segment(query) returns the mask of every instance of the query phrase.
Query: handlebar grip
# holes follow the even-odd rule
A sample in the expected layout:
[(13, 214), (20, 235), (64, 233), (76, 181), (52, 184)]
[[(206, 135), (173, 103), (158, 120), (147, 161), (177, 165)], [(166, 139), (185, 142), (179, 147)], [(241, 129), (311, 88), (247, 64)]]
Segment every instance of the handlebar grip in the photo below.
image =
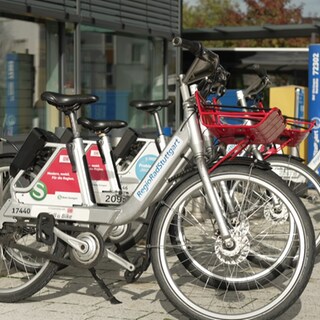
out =
[(172, 42), (173, 46), (177, 47), (181, 47), (186, 49), (196, 56), (200, 56), (202, 52), (202, 45), (200, 42), (184, 39), (180, 37), (174, 37), (172, 40)]

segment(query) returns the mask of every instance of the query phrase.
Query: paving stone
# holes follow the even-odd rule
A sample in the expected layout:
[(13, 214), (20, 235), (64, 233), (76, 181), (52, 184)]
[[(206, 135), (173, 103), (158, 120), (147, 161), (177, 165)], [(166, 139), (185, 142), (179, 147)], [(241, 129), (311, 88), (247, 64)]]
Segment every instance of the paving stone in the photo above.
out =
[[(110, 271), (109, 267), (116, 267), (112, 264), (104, 261), (97, 269), (114, 294), (122, 303), (118, 305), (114, 305), (107, 302), (101, 289), (93, 279), (88, 271), (69, 267), (59, 272), (46, 287), (32, 297), (21, 303), (9, 304), (0, 303), (0, 320), (20, 320), (24, 319), (37, 320), (109, 320), (188, 320), (169, 302), (161, 291), (152, 273), (152, 268), (148, 269), (136, 283), (127, 284), (123, 277), (124, 271), (115, 268)], [(310, 282), (300, 298), (286, 313), (281, 316), (276, 320), (318, 320), (320, 312), (319, 294), (320, 266), (320, 256), (315, 266)]]

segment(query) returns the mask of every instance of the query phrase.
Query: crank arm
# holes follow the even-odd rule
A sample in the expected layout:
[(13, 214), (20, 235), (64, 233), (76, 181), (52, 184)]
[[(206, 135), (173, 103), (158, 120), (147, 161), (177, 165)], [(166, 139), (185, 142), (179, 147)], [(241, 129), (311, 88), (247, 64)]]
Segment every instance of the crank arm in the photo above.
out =
[(55, 227), (53, 229), (53, 233), (59, 238), (65, 242), (71, 247), (76, 250), (80, 252), (85, 253), (88, 248), (88, 246), (86, 242), (82, 241), (71, 236), (58, 229), (59, 228)]
[(129, 271), (131, 271), (131, 272), (135, 270), (135, 266), (131, 263), (124, 259), (108, 249), (106, 249), (107, 253), (107, 257), (111, 260), (120, 265)]

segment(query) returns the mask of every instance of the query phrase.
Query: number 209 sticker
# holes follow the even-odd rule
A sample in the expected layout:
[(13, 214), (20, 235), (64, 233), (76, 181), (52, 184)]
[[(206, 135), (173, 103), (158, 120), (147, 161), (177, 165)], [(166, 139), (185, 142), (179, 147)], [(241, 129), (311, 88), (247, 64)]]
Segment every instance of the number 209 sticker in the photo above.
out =
[(106, 194), (105, 197), (105, 201), (103, 201), (107, 204), (119, 204), (123, 202), (123, 199), (121, 195), (111, 194)]

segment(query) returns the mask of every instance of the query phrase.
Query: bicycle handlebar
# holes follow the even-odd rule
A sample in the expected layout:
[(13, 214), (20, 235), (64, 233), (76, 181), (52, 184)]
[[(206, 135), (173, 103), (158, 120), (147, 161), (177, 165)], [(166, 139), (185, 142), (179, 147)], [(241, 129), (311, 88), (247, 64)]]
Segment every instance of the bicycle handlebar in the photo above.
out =
[(180, 37), (174, 37), (172, 40), (172, 42), (173, 46), (177, 47), (181, 47), (186, 49), (196, 56), (196, 57), (200, 57), (202, 53), (203, 49), (202, 45), (200, 42), (184, 39)]
[(186, 73), (184, 77), (183, 82), (187, 84), (198, 81), (215, 74), (216, 70), (219, 65), (219, 55), (204, 47), (200, 42), (196, 41), (187, 40), (180, 37), (176, 37), (171, 40), (174, 47), (181, 47), (186, 49), (190, 52), (196, 57), (192, 64)]
[(267, 74), (266, 70), (262, 68), (258, 65), (253, 65), (252, 69), (259, 77), (259, 79), (255, 80), (247, 89), (243, 90), (244, 99), (245, 98), (251, 98), (259, 94), (267, 85), (271, 83), (271, 82)]
[(186, 49), (194, 55), (202, 60), (206, 61), (212, 64), (217, 65), (219, 64), (219, 55), (208, 49), (204, 47), (203, 47), (202, 43), (201, 43), (197, 41), (193, 41), (181, 38), (182, 37), (176, 37), (172, 39), (172, 42), (173, 46), (177, 47), (181, 47)]

